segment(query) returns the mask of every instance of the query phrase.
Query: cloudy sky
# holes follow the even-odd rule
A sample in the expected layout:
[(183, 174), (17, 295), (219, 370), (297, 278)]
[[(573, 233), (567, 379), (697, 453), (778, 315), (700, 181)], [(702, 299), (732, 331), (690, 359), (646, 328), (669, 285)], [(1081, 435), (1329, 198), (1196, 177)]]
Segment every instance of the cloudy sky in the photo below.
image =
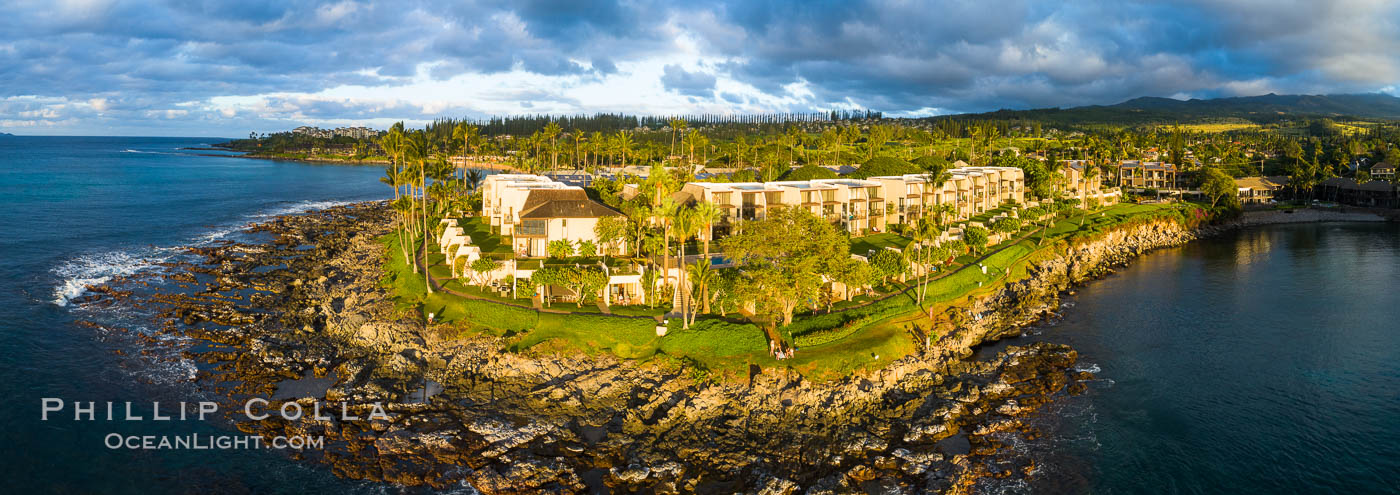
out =
[(0, 3), (0, 131), (26, 134), (237, 136), (309, 124), (387, 126), (391, 121), (533, 113), (567, 114), (605, 112), (646, 114), (737, 113), (870, 108), (897, 115), (924, 115), (1020, 108), (1109, 104), (1144, 95), (1184, 98), (1287, 93), (1400, 92), (1400, 2), (1386, 0), (1018, 1), (823, 1), (809, 0), (706, 2), (603, 1), (465, 1), (461, 2), (245, 0), (5, 0)]

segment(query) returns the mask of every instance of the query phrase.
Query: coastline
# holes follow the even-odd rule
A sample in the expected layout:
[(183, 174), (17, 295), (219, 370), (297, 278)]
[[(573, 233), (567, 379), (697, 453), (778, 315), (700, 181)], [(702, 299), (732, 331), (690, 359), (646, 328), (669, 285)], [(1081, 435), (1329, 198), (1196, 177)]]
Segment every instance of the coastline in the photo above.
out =
[(1309, 208), (1300, 208), (1295, 210), (1279, 210), (1247, 211), (1237, 220), (1233, 222), (1239, 228), (1263, 225), (1295, 223), (1339, 222), (1377, 222), (1394, 221), (1395, 213), (1355, 208), (1321, 209)]
[[(453, 328), (426, 324), (397, 310), (378, 282), (387, 218), (378, 204), (359, 204), (282, 218), (253, 227), (277, 235), (273, 245), (235, 245), (198, 251), (207, 261), (191, 272), (220, 266), (224, 288), (261, 287), (275, 289), (244, 306), (185, 299), (172, 310), (172, 326), (182, 333), (229, 345), (240, 350), (201, 356), (233, 368), (221, 381), (241, 381), (240, 394), (272, 394), (306, 376), (335, 377), (334, 386), (298, 401), (390, 402), (390, 413), (415, 420), (363, 424), (309, 420), (238, 425), (244, 431), (266, 435), (321, 434), (346, 448), (320, 459), (344, 477), (443, 487), (467, 481), (481, 492), (626, 490), (701, 491), (813, 488), (843, 491), (880, 481), (957, 493), (968, 490), (981, 478), (1007, 475), (994, 466), (1008, 464), (1031, 470), (997, 436), (1024, 431), (1020, 419), (1057, 394), (1075, 392), (1089, 375), (1072, 370), (1076, 355), (1069, 347), (1045, 344), (1011, 348), (987, 362), (966, 362), (976, 346), (1011, 336), (1058, 308), (1059, 295), (1149, 251), (1235, 228), (1290, 221), (1350, 221), (1350, 217), (1245, 216), (1234, 222), (1191, 230), (1169, 219), (1119, 226), (1095, 238), (1051, 248), (1057, 254), (1037, 262), (1027, 277), (983, 294), (973, 294), (949, 308), (965, 311), (961, 325), (940, 337), (925, 354), (907, 356), (880, 370), (816, 384), (782, 368), (759, 370), (747, 385), (698, 383), (682, 370), (620, 361), (611, 357), (502, 352), (504, 339), (491, 337), (455, 338)], [(257, 274), (260, 265), (290, 255), (299, 257), (278, 273)], [(429, 381), (443, 390), (424, 401), (413, 395)], [(256, 316), (273, 307), (281, 314)]]
[[(391, 163), (388, 159), (366, 159), (362, 160), (280, 156), (262, 154), (256, 151), (245, 151), (228, 148), (186, 148), (190, 150), (224, 151), (244, 153), (240, 155), (222, 155), (202, 154), (197, 156), (230, 157), (252, 159), (319, 164), (352, 165), (357, 166), (368, 165), (387, 165)], [(475, 163), (470, 166), (453, 160), (454, 166), (459, 169), (476, 169), (509, 172), (517, 169), (509, 165), (484, 162)]]

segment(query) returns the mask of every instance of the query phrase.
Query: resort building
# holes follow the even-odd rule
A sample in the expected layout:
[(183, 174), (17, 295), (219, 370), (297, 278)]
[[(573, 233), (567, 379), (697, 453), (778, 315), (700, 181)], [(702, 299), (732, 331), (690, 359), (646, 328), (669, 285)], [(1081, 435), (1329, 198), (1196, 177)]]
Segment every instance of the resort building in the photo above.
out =
[(1391, 180), (1395, 178), (1396, 169), (1396, 165), (1386, 162), (1381, 162), (1372, 166), (1369, 171), (1370, 177), (1374, 180)]
[(1374, 180), (1363, 183), (1357, 183), (1354, 179), (1337, 177), (1324, 180), (1315, 187), (1315, 197), (1321, 200), (1338, 202), (1343, 204), (1368, 207), (1400, 208), (1400, 191), (1395, 184), (1388, 181)]
[(1088, 172), (1094, 163), (1084, 160), (1064, 160), (1064, 166), (1057, 171), (1065, 178), (1063, 189), (1068, 197), (1080, 199), (1085, 202), (1096, 200), (1103, 205), (1110, 205), (1118, 202), (1121, 193), (1115, 188), (1105, 188), (1103, 182), (1104, 177), (1112, 175), (1110, 171), (1101, 168), (1095, 173)]
[(510, 237), (515, 255), (525, 257), (547, 257), (549, 242), (560, 240), (597, 242), (595, 227), (600, 218), (623, 214), (588, 198), (583, 188), (564, 184), (542, 176), (518, 174), (500, 174), (486, 177), (481, 186), (483, 197), (483, 216), (487, 218), (490, 226), (503, 236)]
[[(856, 235), (887, 231), (889, 225), (911, 223), (925, 213), (925, 206), (948, 204), (951, 208), (949, 219), (964, 219), (997, 207), (1005, 202), (1023, 203), (1024, 199), (1024, 174), (1020, 169), (1008, 167), (961, 167), (950, 170), (951, 179), (942, 184), (930, 185), (926, 175), (877, 176), (862, 180), (846, 178), (791, 181), (728, 183), (696, 182), (687, 183), (672, 197), (680, 203), (707, 202), (715, 204), (723, 212), (721, 221), (714, 226), (714, 237), (723, 237), (739, 221), (763, 219), (772, 208), (783, 206), (801, 207)], [(635, 185), (624, 185), (623, 198), (630, 198), (640, 193)]]
[(1265, 176), (1263, 177), (1247, 177), (1234, 179), (1241, 203), (1246, 205), (1255, 204), (1264, 204), (1272, 202), (1277, 192), (1287, 184), (1287, 176)]
[(1021, 169), (1012, 167), (960, 167), (948, 170), (952, 178), (942, 184), (930, 184), (924, 174), (910, 174), (899, 176), (877, 176), (870, 179), (881, 182), (890, 207), (886, 221), (890, 224), (906, 224), (915, 221), (929, 211), (929, 207), (940, 205), (949, 205), (953, 219), (966, 219), (996, 207), (1008, 201), (1019, 204), (1024, 202), (1024, 174)]
[(1180, 175), (1175, 165), (1170, 163), (1150, 161), (1126, 160), (1120, 163), (1118, 180), (1120, 187), (1136, 189), (1146, 189), (1173, 190), (1180, 189)]

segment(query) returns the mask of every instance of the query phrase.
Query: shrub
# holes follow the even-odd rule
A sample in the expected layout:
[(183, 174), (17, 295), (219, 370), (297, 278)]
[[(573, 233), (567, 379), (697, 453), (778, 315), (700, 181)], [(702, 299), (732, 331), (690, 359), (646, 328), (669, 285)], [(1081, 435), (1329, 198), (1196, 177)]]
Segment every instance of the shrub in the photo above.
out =
[(988, 230), (981, 227), (972, 226), (965, 229), (963, 233), (963, 238), (966, 244), (972, 248), (975, 255), (988, 243)]

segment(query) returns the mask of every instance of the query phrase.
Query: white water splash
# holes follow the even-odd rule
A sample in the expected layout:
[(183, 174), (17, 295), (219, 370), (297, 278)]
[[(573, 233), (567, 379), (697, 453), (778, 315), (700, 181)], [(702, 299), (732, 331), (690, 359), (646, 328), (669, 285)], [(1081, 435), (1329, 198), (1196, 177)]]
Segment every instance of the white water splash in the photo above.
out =
[(59, 306), (67, 306), (70, 301), (84, 294), (87, 286), (104, 283), (117, 276), (129, 276), (151, 267), (157, 263), (168, 259), (168, 255), (162, 257), (156, 249), (141, 253), (122, 251), (115, 251), (82, 255), (64, 262), (51, 270), (60, 280), (55, 288), (53, 303)]
[[(105, 283), (116, 277), (132, 275), (169, 260), (181, 251), (182, 247), (152, 247), (135, 250), (124, 250), (84, 254), (64, 262), (50, 271), (59, 279), (54, 290), (52, 303), (59, 306), (67, 306), (70, 302), (86, 293), (88, 286)], [(206, 246), (242, 231), (254, 224), (278, 216), (298, 214), (352, 204), (352, 201), (332, 201), (316, 200), (282, 204), (245, 216), (246, 220), (231, 224), (214, 227), (210, 230), (193, 236), (185, 245), (192, 246)], [(147, 153), (142, 151), (126, 150), (130, 152)]]
[(285, 215), (289, 215), (305, 213), (318, 210), (327, 209), (355, 203), (350, 201), (318, 200), (308, 200), (272, 208), (264, 212), (253, 215), (254, 218), (266, 218)]

